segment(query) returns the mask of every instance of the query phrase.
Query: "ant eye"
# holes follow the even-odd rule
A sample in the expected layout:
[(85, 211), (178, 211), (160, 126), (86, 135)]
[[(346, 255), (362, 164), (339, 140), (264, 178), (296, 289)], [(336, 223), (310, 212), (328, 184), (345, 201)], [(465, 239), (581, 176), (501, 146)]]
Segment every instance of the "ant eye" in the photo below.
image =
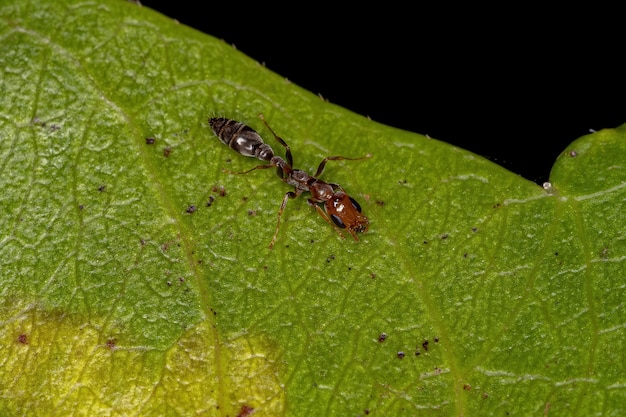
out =
[(352, 203), (352, 204), (356, 210), (360, 213), (361, 212), (361, 208), (359, 204), (356, 200), (351, 197), (349, 197), (349, 198)]
[(340, 228), (344, 228), (346, 227), (342, 220), (337, 216), (337, 215), (333, 214), (330, 216), (333, 222)]

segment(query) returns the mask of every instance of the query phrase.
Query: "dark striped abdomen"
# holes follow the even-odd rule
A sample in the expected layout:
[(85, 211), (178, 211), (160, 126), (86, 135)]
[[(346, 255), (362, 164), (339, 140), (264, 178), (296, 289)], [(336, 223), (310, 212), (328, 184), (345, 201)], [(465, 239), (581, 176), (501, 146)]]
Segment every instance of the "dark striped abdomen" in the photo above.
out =
[(231, 119), (221, 118), (209, 118), (209, 124), (217, 137), (232, 149), (245, 156), (257, 158), (268, 162), (274, 155), (272, 148), (264, 142), (260, 135), (254, 130), (243, 123)]

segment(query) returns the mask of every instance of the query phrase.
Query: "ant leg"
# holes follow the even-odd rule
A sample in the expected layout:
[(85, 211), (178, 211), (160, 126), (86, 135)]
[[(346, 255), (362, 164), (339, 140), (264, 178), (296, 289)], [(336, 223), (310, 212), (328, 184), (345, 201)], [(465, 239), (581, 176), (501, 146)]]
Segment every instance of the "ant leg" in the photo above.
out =
[(273, 135), (276, 140), (286, 149), (286, 155), (287, 163), (291, 166), (293, 166), (293, 159), (291, 151), (289, 146), (282, 138), (277, 135), (269, 125), (262, 114), (258, 114), (264, 124)]
[(345, 239), (345, 237), (339, 228), (335, 225), (324, 211), (320, 207), (314, 200), (310, 199), (307, 200), (309, 205), (315, 207), (316, 210), (321, 217), (332, 226), (342, 239)]
[(268, 165), (259, 165), (250, 169), (246, 171), (240, 172), (236, 172), (225, 169), (221, 170), (223, 172), (235, 175), (242, 175), (247, 174), (253, 171), (259, 169), (257, 170), (272, 168), (276, 166), (277, 165), (270, 164), (266, 164)]
[(275, 232), (271, 242), (270, 243), (269, 248), (272, 249), (274, 245), (278, 235), (280, 224), (281, 217), (289, 199), (294, 199), (300, 195), (301, 191), (297, 192), (290, 191), (285, 194), (278, 213), (278, 220)]
[(370, 155), (369, 153), (364, 156), (356, 158), (353, 158), (341, 156), (331, 156), (324, 158), (318, 167), (318, 168), (313, 178), (317, 178), (321, 175), (324, 170), (327, 161), (332, 160), (357, 160), (366, 159), (371, 157), (371, 153)]

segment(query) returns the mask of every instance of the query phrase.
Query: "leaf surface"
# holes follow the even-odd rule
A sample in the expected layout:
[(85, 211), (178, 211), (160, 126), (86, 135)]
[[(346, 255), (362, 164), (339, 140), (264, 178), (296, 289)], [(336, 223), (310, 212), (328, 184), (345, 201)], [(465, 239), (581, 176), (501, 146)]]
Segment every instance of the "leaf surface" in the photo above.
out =
[[(98, 2), (7, 1), (0, 8), (0, 208), (0, 342), (0, 415), (303, 415), (518, 415), (617, 416), (626, 413), (625, 347), (626, 251), (626, 127), (594, 133), (574, 141), (555, 162), (549, 187), (542, 188), (478, 156), (433, 139), (383, 126), (326, 102), (279, 77), (226, 44), (134, 4), (113, 0)], [(301, 197), (288, 202), (274, 250), (268, 249), (283, 196), (290, 189), (269, 169), (233, 176), (260, 163), (233, 152), (216, 139), (207, 123), (208, 117), (227, 117), (250, 124), (281, 155), (283, 150), (257, 116), (260, 112), (292, 148), (296, 167), (313, 174), (325, 155), (373, 156), (360, 161), (329, 161), (321, 179), (340, 184), (359, 202), (372, 223), (359, 242), (343, 239)]]

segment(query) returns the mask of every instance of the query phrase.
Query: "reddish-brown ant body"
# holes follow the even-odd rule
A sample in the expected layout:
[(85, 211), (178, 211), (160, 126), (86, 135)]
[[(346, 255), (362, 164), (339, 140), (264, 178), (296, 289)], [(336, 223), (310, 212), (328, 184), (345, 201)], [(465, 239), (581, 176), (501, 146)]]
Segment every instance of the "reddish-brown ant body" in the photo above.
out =
[(287, 192), (284, 197), (278, 213), (278, 223), (273, 237), (269, 247), (273, 247), (279, 231), (281, 217), (289, 199), (293, 199), (305, 192), (309, 192), (312, 196), (307, 200), (309, 205), (313, 206), (324, 220), (333, 225), (343, 239), (340, 229), (346, 229), (357, 242), (358, 240), (356, 233), (367, 232), (369, 223), (367, 217), (361, 213), (361, 208), (357, 201), (348, 195), (340, 185), (333, 183), (327, 183), (317, 178), (322, 174), (328, 160), (356, 160), (369, 157), (369, 154), (360, 158), (349, 158), (341, 156), (331, 156), (324, 158), (313, 176), (302, 170), (293, 168), (293, 158), (290, 148), (284, 140), (276, 134), (260, 114), (261, 120), (279, 143), (286, 149), (286, 161), (280, 157), (275, 155), (271, 147), (265, 143), (259, 134), (249, 126), (231, 119), (221, 118), (209, 118), (209, 124), (217, 137), (225, 144), (242, 155), (269, 162), (268, 164), (260, 165), (239, 174), (245, 174), (255, 170), (276, 167), (278, 176), (287, 184), (294, 186), (295, 190)]

